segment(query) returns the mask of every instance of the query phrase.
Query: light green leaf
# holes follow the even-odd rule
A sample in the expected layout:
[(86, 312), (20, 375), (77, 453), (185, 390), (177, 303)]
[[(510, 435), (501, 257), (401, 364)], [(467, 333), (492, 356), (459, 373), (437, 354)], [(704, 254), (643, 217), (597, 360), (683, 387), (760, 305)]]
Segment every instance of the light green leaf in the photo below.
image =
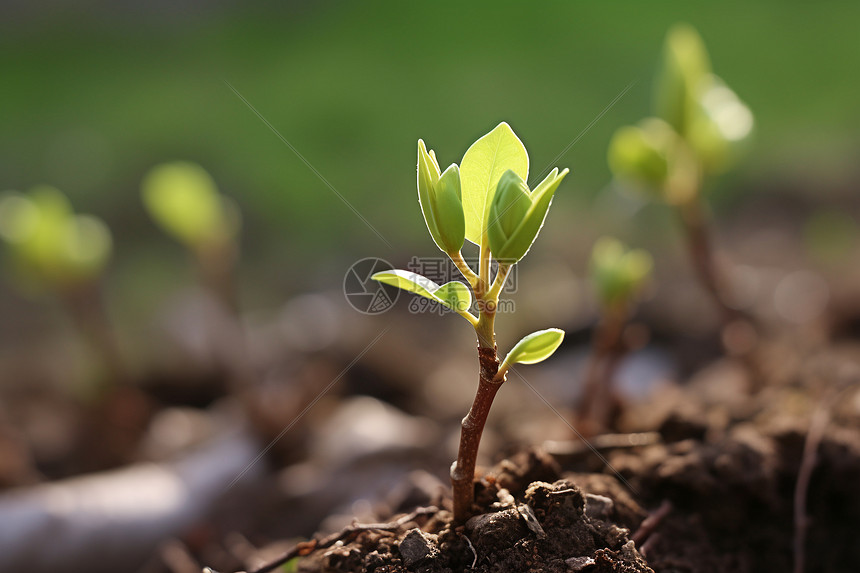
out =
[(197, 246), (222, 236), (228, 231), (222, 202), (215, 183), (211, 176), (200, 166), (190, 162), (178, 161), (157, 166), (146, 175), (142, 184), (143, 202), (153, 219), (174, 237), (190, 246)]
[(564, 336), (564, 331), (554, 328), (534, 332), (521, 339), (506, 356), (502, 364), (505, 369), (509, 366), (516, 363), (528, 364), (532, 364), (540, 362), (551, 356), (560, 345)]
[(466, 152), (460, 165), (460, 176), (466, 228), (466, 239), (476, 244), (481, 244), (487, 210), (492, 201), (499, 180), (506, 170), (511, 170), (524, 180), (528, 179), (529, 160), (527, 152), (524, 146), (507, 123), (502, 122), (490, 132), (476, 141)]
[(435, 301), (452, 310), (462, 312), (467, 312), (471, 304), (471, 296), (467, 286), (457, 281), (453, 281), (440, 286), (424, 276), (406, 270), (394, 270), (375, 273), (371, 278), (384, 284), (390, 285)]
[(403, 270), (393, 270), (375, 273), (371, 278), (381, 283), (386, 284), (435, 300), (435, 298), (432, 293), (440, 288), (436, 283), (425, 277), (416, 273)]
[(464, 312), (468, 312), (471, 305), (471, 293), (468, 287), (460, 281), (452, 281), (443, 285), (432, 293), (435, 299), (446, 306), (456, 311)]

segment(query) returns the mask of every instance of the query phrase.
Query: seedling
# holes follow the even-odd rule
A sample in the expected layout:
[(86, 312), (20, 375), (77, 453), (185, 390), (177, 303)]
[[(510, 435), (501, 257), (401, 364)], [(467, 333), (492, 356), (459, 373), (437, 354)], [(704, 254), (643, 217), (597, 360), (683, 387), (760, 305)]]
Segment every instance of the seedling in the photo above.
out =
[(26, 193), (8, 192), (0, 196), (0, 236), (7, 243), (14, 276), (22, 292), (30, 294), (49, 292), (61, 299), (72, 318), (101, 356), (114, 382), (126, 380), (126, 373), (114, 334), (106, 314), (99, 283), (112, 251), (111, 233), (105, 224), (95, 216), (75, 214), (66, 196), (53, 187), (39, 186)]
[(232, 202), (219, 193), (213, 179), (201, 166), (188, 162), (173, 162), (154, 167), (145, 177), (142, 184), (142, 196), (144, 204), (150, 215), (162, 228), (192, 252), (198, 264), (204, 281), (229, 309), (235, 313), (237, 305), (233, 274), (238, 251), (237, 238), (241, 223), (238, 210)]
[(703, 42), (696, 30), (688, 25), (677, 25), (670, 30), (666, 38), (661, 66), (656, 81), (655, 117), (646, 118), (634, 126), (623, 127), (616, 132), (610, 144), (608, 156), (610, 167), (618, 180), (653, 199), (674, 206), (680, 214), (687, 236), (688, 246), (694, 267), (700, 281), (724, 316), (726, 325), (742, 318), (745, 323), (750, 319), (732, 306), (725, 279), (716, 263), (707, 219), (702, 198), (702, 185), (706, 177), (726, 170), (734, 161), (753, 128), (753, 116), (747, 107), (723, 81), (712, 73), (709, 58)]
[(618, 240), (610, 237), (598, 239), (593, 248), (589, 270), (590, 277), (600, 304), (601, 319), (592, 340), (592, 347), (589, 363), (586, 368), (582, 399), (579, 404), (580, 433), (593, 434), (606, 429), (609, 415), (609, 395), (612, 373), (624, 350), (623, 335), (631, 309), (650, 278), (653, 264), (650, 254), (640, 249), (630, 250)]
[[(561, 344), (564, 334), (559, 328), (537, 331), (521, 339), (500, 363), (498, 358), (494, 326), (499, 297), (511, 268), (524, 257), (539, 234), (555, 192), (568, 171), (555, 169), (531, 191), (526, 183), (530, 163), (526, 149), (507, 123), (503, 122), (472, 145), (466, 152), (459, 166), (453, 163), (442, 173), (434, 151), (427, 150), (423, 141), (419, 139), (417, 184), (420, 205), (430, 234), (437, 246), (452, 260), (467, 282), (453, 281), (440, 286), (418, 274), (401, 270), (377, 273), (371, 278), (430, 299), (460, 315), (474, 327), (477, 337), (479, 368), (478, 389), (470, 411), (461, 423), (461, 436), (457, 460), (451, 467), (455, 520), (462, 522), (469, 516), (474, 498), (474, 476), (479, 443), (494, 398), (513, 364), (533, 364), (547, 359)], [(466, 263), (461, 252), (466, 240), (480, 247), (477, 273)], [(491, 276), (491, 259), (498, 263), (498, 270)]]

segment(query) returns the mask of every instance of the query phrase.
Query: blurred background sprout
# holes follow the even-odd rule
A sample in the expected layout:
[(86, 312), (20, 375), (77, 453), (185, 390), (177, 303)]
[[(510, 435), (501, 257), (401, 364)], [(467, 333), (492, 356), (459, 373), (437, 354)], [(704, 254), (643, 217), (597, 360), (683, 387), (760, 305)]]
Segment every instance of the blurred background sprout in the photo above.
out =
[(93, 216), (75, 214), (66, 196), (53, 187), (39, 186), (25, 194), (8, 192), (0, 196), (0, 234), (8, 246), (11, 262), (18, 277), (25, 289), (47, 289), (64, 290), (98, 279), (109, 260), (112, 248), (112, 241), (109, 229), (101, 220)]
[(755, 330), (752, 319), (737, 308), (726, 277), (716, 258), (712, 242), (709, 217), (701, 195), (706, 176), (723, 172), (734, 163), (743, 144), (751, 134), (753, 127), (753, 114), (731, 89), (712, 72), (708, 53), (698, 32), (691, 25), (679, 24), (672, 27), (667, 34), (655, 87), (654, 117), (647, 118), (632, 126), (623, 127), (616, 132), (609, 145), (608, 163), (616, 178), (623, 186), (643, 192), (647, 197), (676, 207), (682, 221), (693, 266), (699, 280), (721, 313), (725, 324), (743, 324), (744, 331)]
[(57, 189), (49, 186), (39, 186), (24, 194), (9, 191), (0, 196), (0, 236), (7, 243), (10, 263), (20, 288), (25, 294), (52, 293), (62, 301), (70, 316), (100, 357), (109, 385), (128, 382), (128, 373), (103, 298), (101, 280), (112, 251), (111, 232), (97, 216), (75, 214), (67, 197)]
[(626, 351), (624, 340), (624, 332), (632, 308), (651, 279), (653, 264), (652, 256), (644, 249), (630, 249), (614, 237), (602, 237), (593, 246), (589, 267), (589, 276), (600, 304), (600, 320), (592, 338), (591, 351), (584, 375), (583, 392), (577, 410), (581, 434), (590, 435), (605, 431), (609, 423), (612, 379), (616, 367)]
[(163, 230), (185, 246), (197, 260), (204, 281), (230, 310), (235, 312), (238, 307), (233, 273), (238, 253), (237, 241), (241, 223), (239, 210), (231, 200), (219, 193), (215, 182), (209, 173), (199, 165), (184, 160), (159, 165), (151, 169), (142, 181), (142, 196), (144, 205), (152, 218)]

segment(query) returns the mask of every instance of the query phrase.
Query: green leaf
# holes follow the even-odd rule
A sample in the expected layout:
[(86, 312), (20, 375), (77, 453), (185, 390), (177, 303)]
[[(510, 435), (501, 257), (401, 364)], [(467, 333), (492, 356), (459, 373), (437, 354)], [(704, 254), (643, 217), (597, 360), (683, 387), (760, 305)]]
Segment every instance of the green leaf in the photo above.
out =
[(604, 307), (610, 308), (629, 304), (641, 290), (650, 278), (653, 266), (653, 260), (649, 253), (641, 249), (629, 249), (622, 243), (613, 237), (602, 237), (594, 245), (589, 266), (589, 274), (599, 298)]
[(214, 181), (208, 173), (200, 166), (189, 162), (173, 162), (155, 167), (146, 176), (142, 184), (143, 201), (152, 218), (169, 233), (182, 242), (193, 247), (222, 237), (230, 231), (223, 208), (223, 204)]
[(371, 278), (384, 284), (390, 285), (435, 301), (452, 310), (463, 312), (467, 312), (471, 304), (471, 295), (467, 286), (457, 281), (453, 281), (440, 286), (424, 276), (406, 270), (394, 270), (375, 273)]
[(471, 305), (471, 293), (468, 287), (464, 284), (458, 281), (452, 281), (443, 285), (432, 293), (435, 299), (444, 305), (456, 311), (463, 312), (468, 312)]
[(699, 96), (702, 85), (710, 73), (711, 67), (707, 50), (701, 37), (693, 26), (686, 24), (677, 24), (670, 29), (665, 40), (661, 68), (657, 75), (655, 100), (656, 114), (667, 122), (679, 133), (686, 136), (692, 111)]
[(535, 332), (528, 335), (521, 339), (512, 349), (504, 359), (503, 365), (508, 366), (516, 363), (527, 364), (532, 364), (540, 362), (551, 356), (560, 345), (564, 336), (564, 331), (553, 328)]
[(662, 196), (664, 186), (669, 176), (670, 156), (674, 147), (677, 143), (677, 136), (672, 127), (662, 120), (655, 118), (648, 118), (633, 126), (626, 126), (617, 130), (613, 136), (608, 149), (608, 163), (615, 177), (637, 188), (650, 195)]
[(476, 244), (481, 244), (488, 209), (495, 194), (499, 179), (507, 170), (511, 170), (524, 180), (528, 178), (529, 160), (528, 155), (524, 146), (507, 123), (502, 122), (490, 132), (476, 141), (466, 152), (460, 166), (460, 175), (463, 205), (465, 217), (466, 239)]
[(23, 281), (34, 287), (47, 285), (60, 286), (92, 279), (102, 271), (110, 256), (112, 244), (110, 231), (100, 219), (86, 215), (75, 215), (67, 198), (57, 189), (45, 185), (33, 189), (27, 195), (7, 194), (0, 201), (0, 236), (9, 242), (13, 261)]
[(689, 121), (687, 139), (701, 161), (706, 171), (712, 173), (718, 173), (727, 169), (736, 158), (740, 149), (753, 130), (754, 120), (751, 111), (729, 87), (717, 76), (711, 75), (703, 88)]
[(567, 168), (560, 173), (556, 167), (533, 191), (529, 192), (524, 182), (514, 173), (506, 172), (499, 184), (499, 189), (490, 207), (487, 225), (490, 249), (497, 260), (508, 264), (514, 264), (524, 257), (536, 239), (547, 215), (553, 196), (561, 182), (568, 173)]

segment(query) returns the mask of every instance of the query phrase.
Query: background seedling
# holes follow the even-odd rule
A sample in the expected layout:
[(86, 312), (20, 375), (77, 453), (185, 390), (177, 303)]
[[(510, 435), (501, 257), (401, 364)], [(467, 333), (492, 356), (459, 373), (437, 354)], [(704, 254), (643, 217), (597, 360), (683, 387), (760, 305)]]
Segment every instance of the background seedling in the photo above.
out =
[(753, 128), (753, 116), (747, 107), (723, 81), (712, 73), (709, 58), (703, 42), (696, 30), (688, 25), (675, 25), (667, 35), (660, 69), (655, 82), (655, 116), (618, 130), (610, 143), (608, 157), (610, 167), (618, 180), (655, 200), (663, 202), (676, 208), (682, 221), (693, 266), (700, 281), (720, 311), (726, 324), (734, 323), (751, 325), (751, 319), (733, 306), (726, 279), (715, 258), (708, 218), (702, 197), (703, 181), (709, 176), (726, 170), (734, 161)]
[(40, 186), (26, 194), (7, 192), (0, 196), (0, 236), (7, 244), (13, 274), (22, 292), (32, 294), (49, 292), (61, 299), (70, 316), (101, 357), (111, 383), (127, 382), (127, 373), (114, 332), (107, 315), (100, 282), (112, 251), (111, 234), (107, 226), (95, 216), (75, 214), (67, 197), (54, 187)]
[(615, 238), (605, 237), (598, 240), (593, 247), (589, 269), (589, 274), (600, 304), (601, 316), (593, 337), (591, 353), (585, 372), (582, 398), (578, 406), (579, 432), (585, 435), (591, 435), (606, 430), (609, 416), (610, 388), (613, 370), (625, 351), (623, 336), (628, 317), (642, 290), (651, 277), (653, 263), (651, 255), (642, 249), (630, 250)]
[[(511, 268), (527, 253), (540, 231), (555, 192), (568, 171), (555, 169), (532, 191), (527, 186), (529, 159), (525, 148), (507, 123), (503, 122), (472, 145), (466, 152), (459, 166), (452, 164), (442, 173), (434, 152), (427, 150), (423, 141), (418, 141), (418, 195), (424, 218), (431, 236), (439, 248), (450, 257), (468, 283), (453, 281), (440, 286), (420, 275), (400, 270), (376, 273), (374, 279), (430, 299), (461, 316), (474, 327), (477, 337), (479, 365), (479, 384), (472, 407), (462, 422), (458, 457), (451, 469), (455, 520), (463, 522), (469, 515), (474, 498), (474, 476), (479, 443), (492, 402), (508, 371), (515, 363), (532, 364), (548, 358), (561, 344), (564, 334), (559, 328), (533, 332), (518, 342), (501, 362), (498, 358), (494, 326), (499, 297)], [(460, 252), (466, 240), (480, 246), (478, 272), (468, 266)], [(491, 276), (491, 261), (494, 257), (498, 264), (495, 276)]]
[(145, 177), (142, 184), (143, 203), (153, 220), (167, 232), (191, 251), (197, 262), (204, 282), (229, 310), (235, 313), (238, 309), (234, 275), (234, 270), (238, 255), (237, 237), (241, 224), (239, 211), (231, 201), (219, 193), (213, 179), (201, 166), (188, 162), (179, 161), (155, 166)]

